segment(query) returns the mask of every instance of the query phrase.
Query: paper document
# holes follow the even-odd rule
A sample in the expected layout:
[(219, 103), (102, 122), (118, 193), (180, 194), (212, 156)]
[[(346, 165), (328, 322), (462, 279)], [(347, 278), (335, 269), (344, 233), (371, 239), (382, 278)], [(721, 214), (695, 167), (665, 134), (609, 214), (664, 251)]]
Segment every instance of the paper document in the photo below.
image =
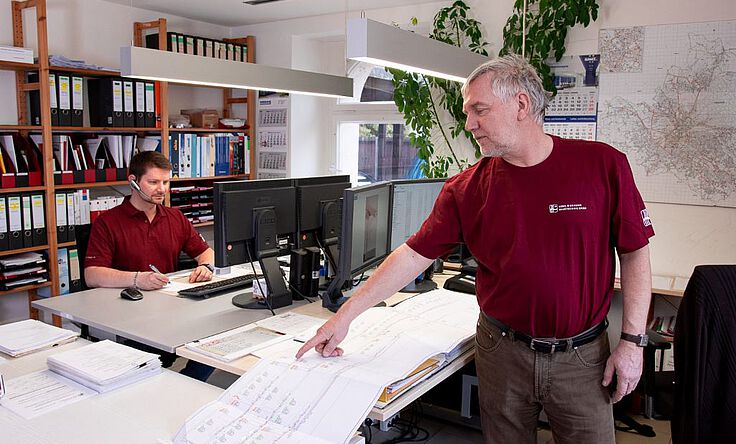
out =
[(186, 344), (187, 348), (222, 361), (229, 362), (251, 353), (257, 350), (279, 342), (291, 339), (291, 335), (286, 335), (252, 324), (251, 324), (216, 335), (197, 341), (191, 342)]
[(130, 347), (107, 340), (105, 340), (76, 349), (50, 356), (47, 360), (48, 367), (53, 371), (76, 381), (99, 392), (109, 391), (161, 372), (161, 363), (157, 355), (137, 350)]
[(319, 328), (327, 320), (311, 316), (289, 312), (279, 315), (270, 317), (256, 322), (255, 324), (262, 327), (285, 334), (297, 336), (308, 330), (312, 332), (315, 328)]
[(36, 320), (30, 319), (8, 324), (0, 325), (0, 351), (14, 357), (60, 344), (73, 341), (80, 335), (78, 333), (53, 326)]
[(28, 374), (6, 381), (7, 395), (0, 401), (0, 405), (27, 419), (31, 419), (51, 411), (56, 410), (74, 402), (80, 401), (95, 394), (95, 392), (48, 370)]

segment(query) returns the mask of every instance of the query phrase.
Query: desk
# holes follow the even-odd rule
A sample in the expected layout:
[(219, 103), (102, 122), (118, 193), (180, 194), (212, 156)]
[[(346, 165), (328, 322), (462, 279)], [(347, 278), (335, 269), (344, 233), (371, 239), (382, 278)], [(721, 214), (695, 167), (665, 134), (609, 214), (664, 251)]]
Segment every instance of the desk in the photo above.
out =
[[(33, 307), (113, 334), (125, 338), (134, 340), (166, 352), (174, 352), (176, 348), (189, 342), (207, 337), (272, 316), (268, 310), (248, 310), (235, 307), (231, 302), (232, 295), (245, 290), (241, 289), (231, 293), (200, 300), (178, 297), (159, 291), (143, 291), (144, 297), (141, 301), (124, 300), (120, 296), (120, 289), (99, 288), (32, 302)], [(293, 306), (288, 306), (274, 311), (278, 313), (289, 311)]]
[[(162, 373), (135, 384), (104, 394), (99, 394), (30, 420), (23, 419), (0, 406), (0, 426), (2, 443), (41, 443), (45, 444), (60, 443), (153, 443), (170, 441), (189, 415), (205, 404), (214, 400), (222, 393), (221, 389), (164, 369)], [(83, 339), (71, 343), (0, 363), (0, 370), (7, 380), (25, 374), (46, 369), (46, 358), (55, 353), (80, 347), (89, 343)]]

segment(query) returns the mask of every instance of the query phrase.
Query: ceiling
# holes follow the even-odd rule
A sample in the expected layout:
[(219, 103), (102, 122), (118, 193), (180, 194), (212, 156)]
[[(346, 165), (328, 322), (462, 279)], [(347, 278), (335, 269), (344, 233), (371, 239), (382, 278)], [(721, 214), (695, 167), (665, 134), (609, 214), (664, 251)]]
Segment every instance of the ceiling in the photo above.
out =
[(181, 16), (195, 20), (225, 26), (232, 27), (277, 21), (297, 18), (355, 11), (363, 9), (373, 9), (412, 5), (428, 2), (425, 0), (281, 0), (253, 6), (245, 4), (241, 0), (105, 0), (114, 3), (164, 13)]

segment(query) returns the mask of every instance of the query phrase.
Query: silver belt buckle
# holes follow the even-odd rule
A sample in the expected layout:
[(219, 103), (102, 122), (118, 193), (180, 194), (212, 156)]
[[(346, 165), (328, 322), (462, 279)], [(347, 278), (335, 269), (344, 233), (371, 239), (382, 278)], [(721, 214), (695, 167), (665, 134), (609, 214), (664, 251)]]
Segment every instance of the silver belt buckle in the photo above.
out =
[(543, 344), (547, 345), (551, 347), (549, 353), (554, 353), (555, 349), (555, 345), (554, 342), (551, 342), (534, 338), (532, 338), (530, 344), (530, 348), (534, 351), (538, 351), (535, 347), (535, 343)]

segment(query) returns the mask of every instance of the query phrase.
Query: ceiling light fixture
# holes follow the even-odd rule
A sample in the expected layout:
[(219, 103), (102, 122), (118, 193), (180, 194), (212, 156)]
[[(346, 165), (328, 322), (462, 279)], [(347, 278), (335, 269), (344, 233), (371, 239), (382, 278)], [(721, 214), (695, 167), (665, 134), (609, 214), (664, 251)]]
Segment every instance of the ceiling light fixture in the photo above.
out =
[(472, 52), (464, 48), (458, 47), (372, 20), (362, 18), (349, 20), (347, 27), (347, 58), (373, 64), (460, 82), (464, 82), (476, 67), (489, 60), (489, 58)]
[(346, 77), (262, 65), (251, 63), (230, 61), (131, 46), (121, 47), (120, 54), (121, 76), (149, 80), (198, 85), (243, 89), (261, 90), (328, 97), (353, 97), (353, 80)]

